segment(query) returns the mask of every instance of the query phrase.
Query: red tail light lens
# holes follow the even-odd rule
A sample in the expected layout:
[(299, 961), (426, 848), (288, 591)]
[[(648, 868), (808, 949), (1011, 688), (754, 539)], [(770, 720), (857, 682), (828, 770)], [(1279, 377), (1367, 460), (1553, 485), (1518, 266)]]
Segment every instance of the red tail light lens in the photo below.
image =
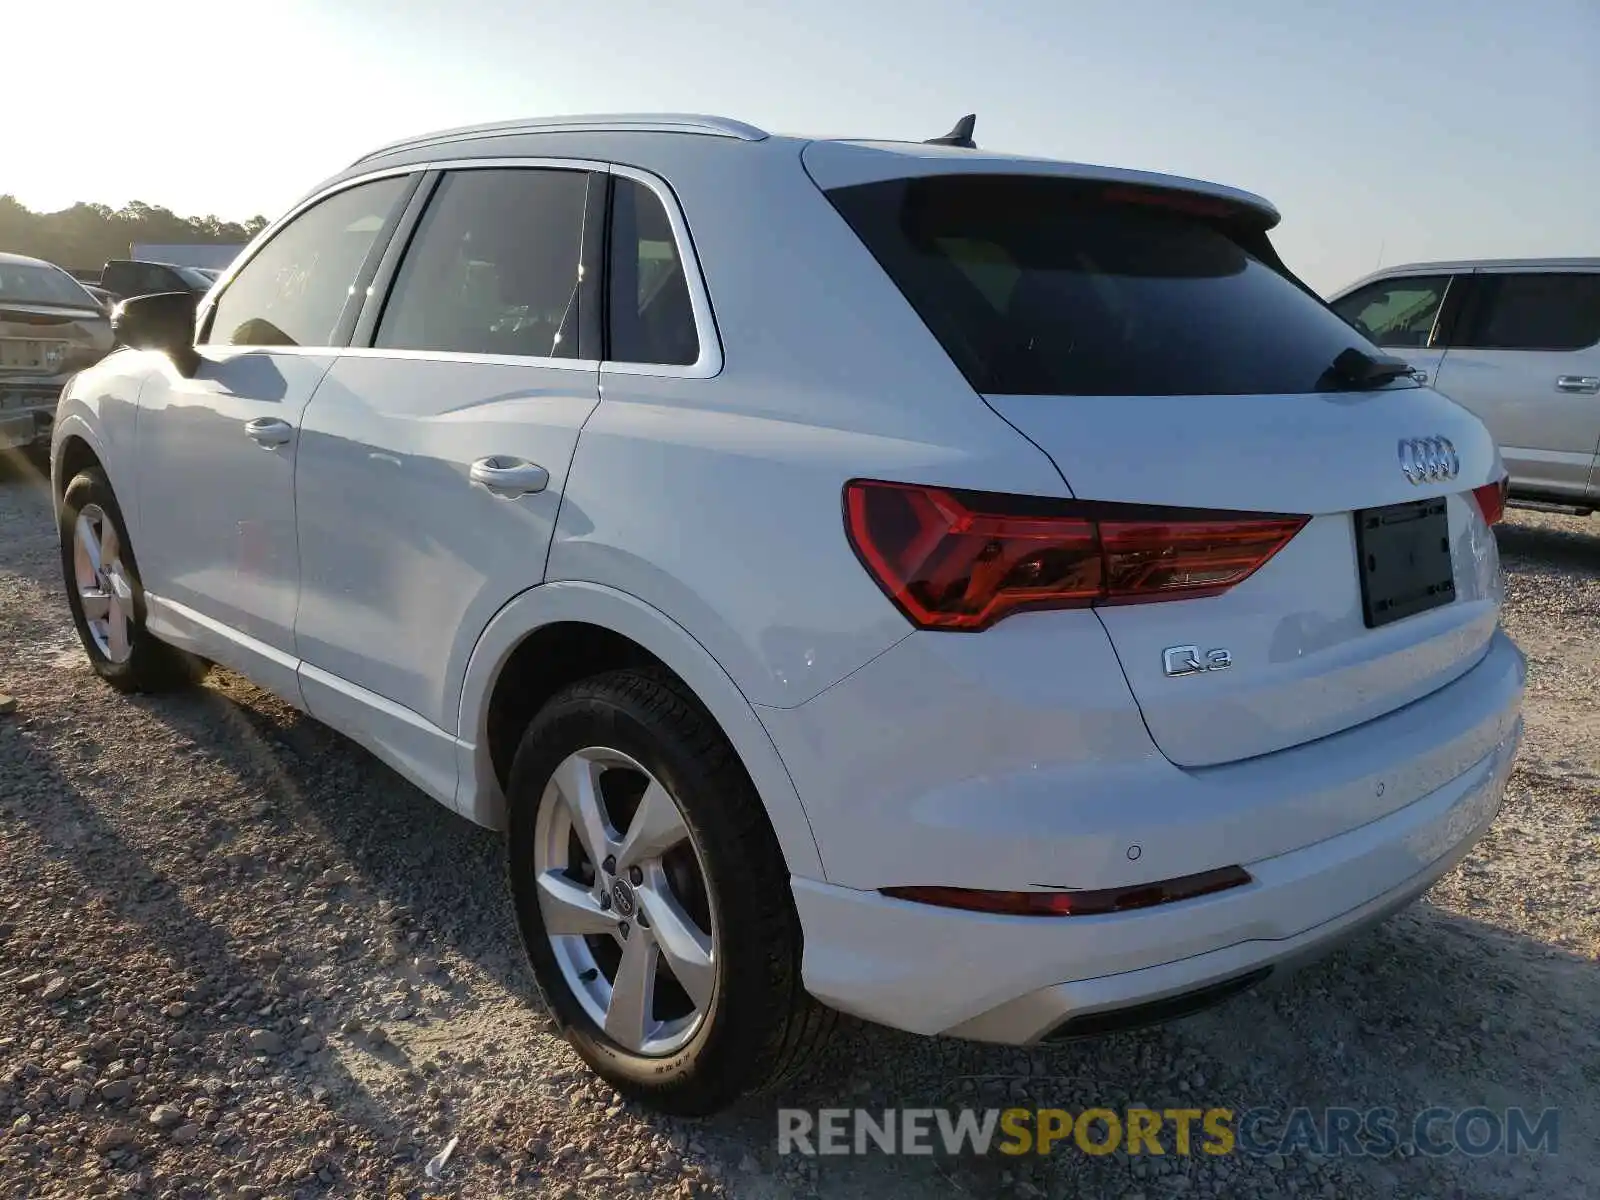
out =
[(1509, 481), (1507, 477), (1503, 477), (1498, 481), (1473, 489), (1472, 494), (1488, 525), (1492, 526), (1502, 520), (1506, 505)]
[(972, 631), (986, 628), (1010, 613), (1030, 609), (1146, 602), (1220, 594), (1249, 576), (1283, 547), (1310, 519), (1304, 516), (1160, 509), (1134, 505), (1081, 503), (860, 480), (847, 484), (845, 499), (847, 533), (860, 559), (891, 600), (920, 628)]

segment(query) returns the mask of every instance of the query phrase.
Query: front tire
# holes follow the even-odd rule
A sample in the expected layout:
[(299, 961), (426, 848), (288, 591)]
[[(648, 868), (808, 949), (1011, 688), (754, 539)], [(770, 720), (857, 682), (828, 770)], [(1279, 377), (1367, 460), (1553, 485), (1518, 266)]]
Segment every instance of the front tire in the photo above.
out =
[(677, 681), (654, 672), (616, 671), (574, 684), (552, 698), (530, 724), (515, 755), (509, 788), (509, 878), (521, 932), (538, 985), (555, 1020), (584, 1061), (623, 1095), (674, 1115), (703, 1115), (779, 1081), (797, 1069), (831, 1025), (831, 1015), (804, 991), (800, 976), (801, 936), (782, 856), (758, 795), (721, 731)]
[(65, 585), (74, 623), (94, 672), (116, 689), (126, 692), (161, 692), (193, 684), (203, 677), (207, 666), (202, 660), (156, 639), (146, 628), (145, 597), (131, 543), (116, 497), (102, 471), (90, 468), (71, 479), (58, 508), (58, 528)]

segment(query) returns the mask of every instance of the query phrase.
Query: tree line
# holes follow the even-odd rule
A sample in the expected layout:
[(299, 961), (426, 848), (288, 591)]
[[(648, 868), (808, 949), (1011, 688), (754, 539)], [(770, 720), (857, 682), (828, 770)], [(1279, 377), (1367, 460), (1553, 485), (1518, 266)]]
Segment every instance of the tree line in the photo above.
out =
[(225, 221), (215, 216), (181, 217), (167, 209), (135, 200), (117, 209), (101, 204), (80, 202), (59, 212), (41, 213), (31, 211), (10, 194), (0, 195), (0, 250), (44, 259), (70, 270), (98, 269), (107, 259), (126, 258), (133, 243), (174, 244), (244, 244), (267, 224), (267, 218), (258, 215), (242, 223)]

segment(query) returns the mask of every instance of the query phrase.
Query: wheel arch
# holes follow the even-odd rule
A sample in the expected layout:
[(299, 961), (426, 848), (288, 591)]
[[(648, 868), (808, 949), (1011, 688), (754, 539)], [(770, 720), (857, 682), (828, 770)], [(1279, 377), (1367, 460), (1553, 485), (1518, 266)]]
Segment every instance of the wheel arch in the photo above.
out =
[(58, 415), (53, 432), (51, 454), (51, 470), (52, 492), (57, 504), (71, 480), (84, 469), (96, 467), (107, 473), (108, 479), (116, 491), (115, 481), (111, 480), (103, 447), (92, 425), (82, 412), (67, 410)]
[(535, 586), (504, 605), (481, 634), (467, 664), (459, 710), (458, 739), (460, 757), (456, 809), (476, 823), (500, 830), (506, 826), (502, 768), (508, 767), (507, 738), (518, 717), (533, 715), (527, 708), (570, 680), (619, 666), (644, 665), (664, 667), (692, 693), (726, 735), (762, 799), (791, 875), (824, 879), (819, 850), (793, 782), (764, 726), (731, 677), (704, 647), (665, 613), (623, 592), (600, 584), (566, 581)]
[(53, 430), (50, 451), (51, 492), (53, 505), (58, 512), (63, 494), (73, 478), (85, 468), (98, 468), (105, 476), (116, 498), (134, 547), (141, 543), (142, 525), (140, 507), (130, 479), (122, 477), (115, 446), (120, 441), (131, 443), (131, 419), (124, 438), (118, 438), (118, 428), (104, 429), (96, 409), (82, 400), (68, 397), (61, 402)]

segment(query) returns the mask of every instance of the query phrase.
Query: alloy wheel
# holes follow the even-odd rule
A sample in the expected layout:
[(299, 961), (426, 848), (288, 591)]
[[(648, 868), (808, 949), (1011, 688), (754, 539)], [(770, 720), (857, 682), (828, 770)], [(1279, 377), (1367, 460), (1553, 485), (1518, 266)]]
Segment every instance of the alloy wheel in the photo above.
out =
[(112, 663), (125, 663), (131, 655), (131, 630), (134, 612), (132, 587), (121, 559), (122, 548), (114, 525), (98, 505), (88, 504), (81, 509), (75, 523), (73, 541), (75, 582), (85, 622), (99, 652)]
[(565, 758), (550, 777), (539, 811), (533, 863), (542, 922), (563, 979), (588, 1016), (619, 1046), (641, 1056), (664, 1056), (680, 1050), (702, 1026), (713, 1000), (718, 966), (714, 909), (699, 848), (673, 796), (646, 768), (621, 751), (598, 746), (581, 749)]

